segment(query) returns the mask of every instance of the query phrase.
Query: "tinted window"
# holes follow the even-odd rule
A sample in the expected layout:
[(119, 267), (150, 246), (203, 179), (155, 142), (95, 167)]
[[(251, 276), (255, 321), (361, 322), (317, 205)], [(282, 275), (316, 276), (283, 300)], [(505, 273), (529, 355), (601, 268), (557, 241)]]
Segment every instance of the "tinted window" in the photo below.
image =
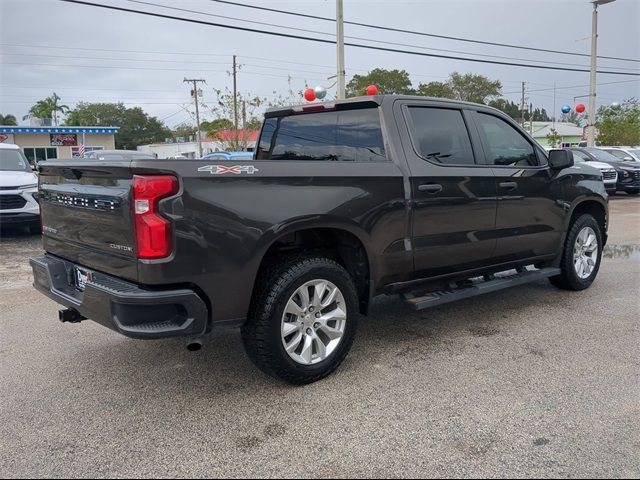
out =
[(266, 119), (263, 127), (256, 159), (261, 160), (307, 160), (368, 162), (386, 160), (378, 110), (373, 108), (352, 110), (323, 112)]
[(487, 151), (487, 160), (489, 164), (504, 166), (538, 166), (539, 164), (533, 145), (527, 141), (523, 135), (502, 119), (487, 114), (479, 113), (478, 115), (480, 131), (485, 136)]
[(613, 161), (614, 162), (620, 161), (619, 158), (603, 150), (598, 149), (594, 148), (584, 149), (597, 160), (600, 161), (609, 162)]
[(587, 155), (584, 153), (579, 151), (573, 150), (574, 159), (579, 162), (586, 161), (591, 161), (591, 158)]
[(468, 132), (461, 111), (455, 110), (420, 107), (409, 107), (410, 127), (415, 149), (422, 158), (442, 164), (454, 165), (475, 164), (474, 157)]

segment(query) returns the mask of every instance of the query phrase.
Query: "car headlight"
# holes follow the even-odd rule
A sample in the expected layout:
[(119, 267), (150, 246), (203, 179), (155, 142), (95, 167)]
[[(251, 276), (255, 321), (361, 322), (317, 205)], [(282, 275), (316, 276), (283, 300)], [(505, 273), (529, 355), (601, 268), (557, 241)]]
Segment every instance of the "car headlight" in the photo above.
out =
[(632, 174), (632, 172), (628, 170), (624, 170), (623, 168), (622, 173), (623, 178), (629, 178)]

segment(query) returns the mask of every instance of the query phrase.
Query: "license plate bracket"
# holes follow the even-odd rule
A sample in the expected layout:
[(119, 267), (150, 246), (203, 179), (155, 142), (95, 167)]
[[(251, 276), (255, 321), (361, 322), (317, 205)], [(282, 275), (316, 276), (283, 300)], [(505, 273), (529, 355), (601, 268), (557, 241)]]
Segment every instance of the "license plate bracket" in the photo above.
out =
[(76, 289), (83, 292), (85, 290), (87, 282), (92, 281), (92, 274), (88, 271), (79, 267), (74, 267), (74, 277), (75, 285)]

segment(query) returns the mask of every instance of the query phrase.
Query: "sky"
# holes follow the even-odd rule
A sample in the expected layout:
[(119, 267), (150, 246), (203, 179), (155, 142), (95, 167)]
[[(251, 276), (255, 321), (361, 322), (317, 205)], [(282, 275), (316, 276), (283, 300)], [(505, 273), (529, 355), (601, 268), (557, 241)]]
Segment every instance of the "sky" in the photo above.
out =
[[(232, 88), (231, 59), (236, 54), (239, 62), (238, 91), (245, 95), (272, 99), (316, 85), (329, 86), (329, 98), (335, 95), (335, 83), (336, 46), (102, 9), (54, 0), (0, 0), (0, 114), (13, 114), (20, 120), (34, 103), (55, 91), (70, 108), (79, 102), (123, 102), (128, 106), (139, 106), (172, 127), (183, 122), (195, 124), (189, 86), (183, 82), (185, 77), (206, 79), (203, 89), (204, 119), (211, 119), (216, 89)], [(344, 0), (344, 20), (478, 40), (589, 54), (592, 5), (586, 0)], [(588, 95), (589, 74), (478, 63), (345, 47), (347, 79), (375, 68), (408, 70), (414, 83), (445, 80), (451, 72), (482, 74), (502, 82), (503, 96), (520, 104), (522, 81), (526, 82), (527, 102), (560, 115), (561, 104), (574, 104), (574, 96)], [(635, 76), (598, 74), (597, 104), (609, 104), (640, 96), (640, 0), (619, 0), (600, 7), (598, 54), (637, 60), (633, 62), (601, 59), (597, 67), (639, 74)], [(262, 11), (209, 0), (86, 0), (86, 1), (268, 31), (335, 40), (335, 23)], [(545, 62), (550, 65), (588, 69), (589, 58), (514, 49), (390, 32), (345, 24), (346, 41), (424, 52), (520, 63)], [(235, 2), (335, 18), (335, 0), (235, 0)], [(162, 5), (201, 13), (171, 10)], [(575, 103), (588, 103), (586, 96)], [(554, 83), (557, 88), (554, 111)]]

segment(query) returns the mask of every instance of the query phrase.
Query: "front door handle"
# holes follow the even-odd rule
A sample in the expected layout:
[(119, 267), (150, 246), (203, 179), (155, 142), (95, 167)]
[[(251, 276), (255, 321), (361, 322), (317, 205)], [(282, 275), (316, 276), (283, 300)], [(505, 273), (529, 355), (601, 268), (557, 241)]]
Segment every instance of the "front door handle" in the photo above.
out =
[(511, 190), (515, 190), (518, 186), (519, 185), (515, 182), (511, 182), (507, 181), (508, 182), (503, 182), (499, 183), (500, 188), (502, 188), (510, 191)]
[(427, 184), (422, 184), (418, 186), (418, 190), (422, 192), (425, 192), (433, 194), (441, 192), (443, 189), (442, 185), (433, 183), (429, 183)]

